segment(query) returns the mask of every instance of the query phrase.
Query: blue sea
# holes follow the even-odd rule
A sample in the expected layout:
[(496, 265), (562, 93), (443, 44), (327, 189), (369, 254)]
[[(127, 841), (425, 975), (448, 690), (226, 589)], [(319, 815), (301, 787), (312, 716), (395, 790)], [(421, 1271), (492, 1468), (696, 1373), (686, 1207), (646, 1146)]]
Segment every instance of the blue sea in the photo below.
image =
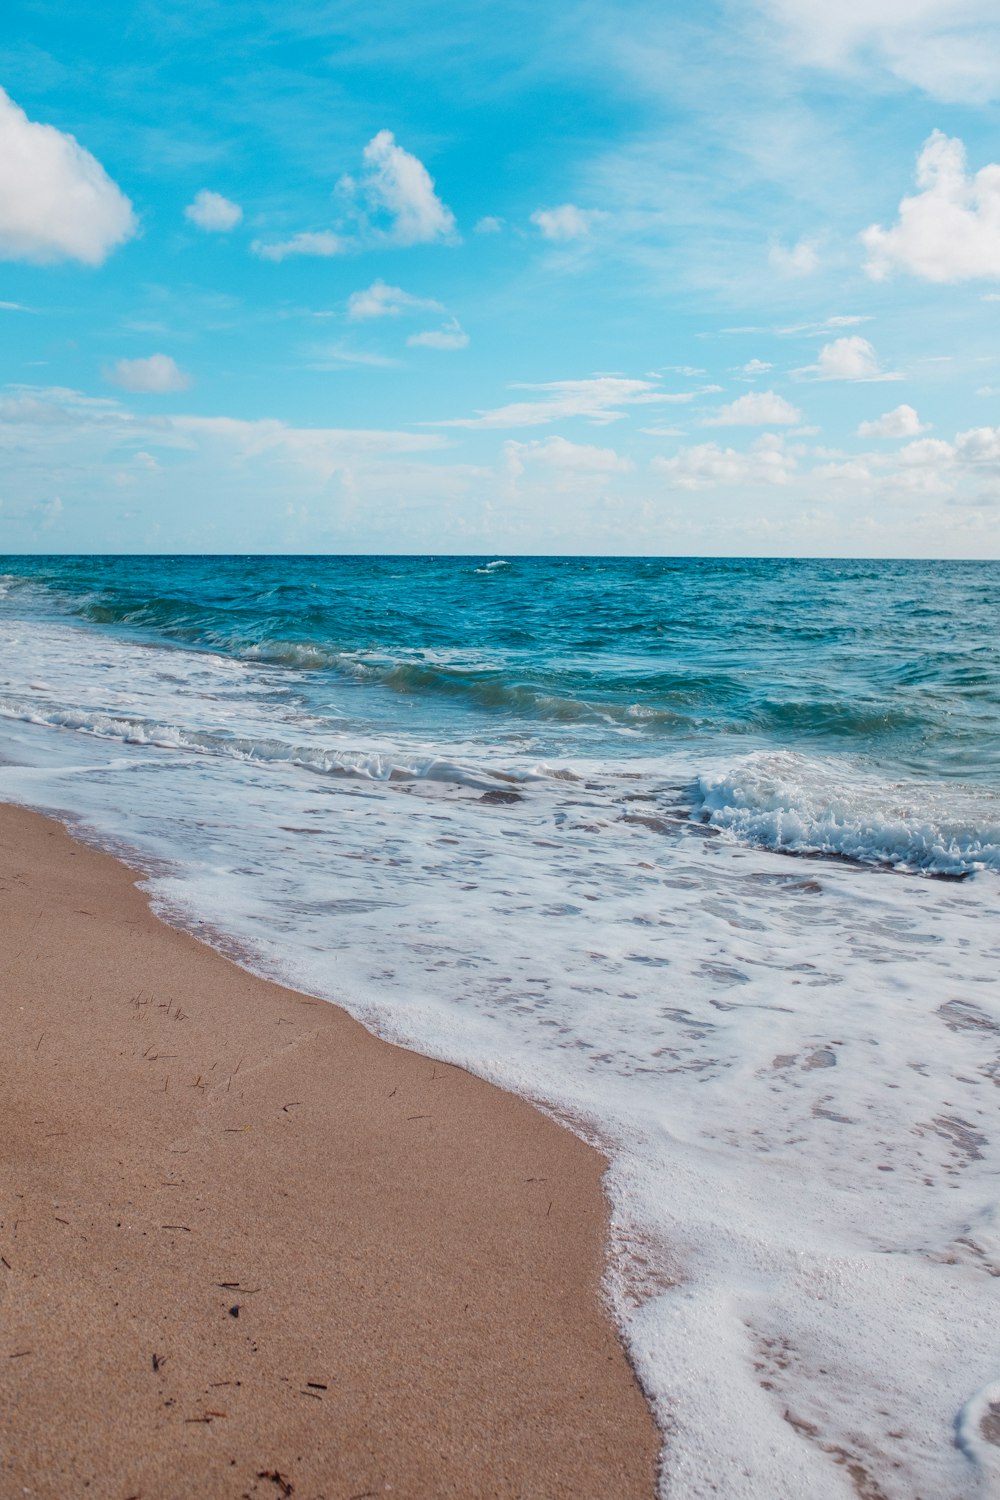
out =
[(607, 1150), (613, 1221), (606, 1292), (664, 1433), (664, 1497), (952, 1499), (1000, 1494), (1000, 1350), (995, 1303), (1000, 1266), (1000, 563), (461, 557), (0, 557), (0, 796), (54, 813), (144, 870), (156, 909), (259, 971), (340, 1003), (380, 1034), (465, 1066), (537, 1101)]

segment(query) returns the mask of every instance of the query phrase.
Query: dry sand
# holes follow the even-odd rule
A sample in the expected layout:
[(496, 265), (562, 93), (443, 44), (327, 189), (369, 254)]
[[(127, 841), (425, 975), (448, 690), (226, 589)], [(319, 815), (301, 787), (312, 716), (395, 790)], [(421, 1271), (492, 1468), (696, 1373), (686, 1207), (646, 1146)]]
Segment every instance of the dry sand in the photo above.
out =
[(58, 1500), (237, 1500), (241, 1497), (497, 1497), (652, 1500), (659, 1438), (598, 1294), (607, 1225), (600, 1155), (527, 1104), (463, 1072), (376, 1040), (338, 1008), (259, 980), (152, 916), (127, 867), (72, 840), (58, 824), (14, 808), (0, 807), (0, 1024), (4, 1040), (0, 1334), (0, 1495)]

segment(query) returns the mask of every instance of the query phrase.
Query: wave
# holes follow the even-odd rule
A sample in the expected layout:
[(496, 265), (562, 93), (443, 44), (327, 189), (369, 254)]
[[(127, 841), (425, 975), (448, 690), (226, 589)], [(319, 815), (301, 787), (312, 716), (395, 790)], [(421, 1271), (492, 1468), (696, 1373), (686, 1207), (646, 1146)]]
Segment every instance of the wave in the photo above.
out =
[(939, 875), (965, 876), (986, 870), (1000, 872), (1000, 797), (985, 790), (909, 782), (885, 782), (836, 762), (819, 762), (793, 752), (763, 752), (751, 755), (724, 774), (699, 776), (690, 816), (741, 841), (780, 852), (837, 856), (864, 864)]
[(103, 712), (61, 708), (44, 709), (0, 701), (0, 716), (38, 725), (69, 730), (129, 745), (190, 752), (240, 761), (290, 765), (319, 775), (351, 777), (372, 781), (425, 781), (446, 783), (492, 794), (498, 787), (544, 780), (552, 773), (561, 779), (577, 779), (569, 771), (551, 773), (547, 767), (511, 768), (473, 767), (435, 755), (402, 750), (351, 750), (298, 745), (273, 737), (251, 737), (192, 729), (148, 719), (117, 716)]

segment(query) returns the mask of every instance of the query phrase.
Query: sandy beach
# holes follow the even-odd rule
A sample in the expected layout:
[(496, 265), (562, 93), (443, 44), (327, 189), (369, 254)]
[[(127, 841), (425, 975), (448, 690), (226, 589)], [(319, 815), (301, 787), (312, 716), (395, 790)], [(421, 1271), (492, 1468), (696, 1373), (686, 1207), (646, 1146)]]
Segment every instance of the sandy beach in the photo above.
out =
[(623, 1500), (654, 1495), (658, 1434), (599, 1295), (607, 1225), (600, 1155), (529, 1105), (461, 1071), (378, 1041), (338, 1008), (257, 979), (151, 914), (133, 870), (72, 840), (58, 823), (6, 806), (0, 809), (0, 998), (5, 1045), (0, 1286), (0, 1486), (5, 1496), (147, 1500), (296, 1496), (298, 1500), (486, 1496)]

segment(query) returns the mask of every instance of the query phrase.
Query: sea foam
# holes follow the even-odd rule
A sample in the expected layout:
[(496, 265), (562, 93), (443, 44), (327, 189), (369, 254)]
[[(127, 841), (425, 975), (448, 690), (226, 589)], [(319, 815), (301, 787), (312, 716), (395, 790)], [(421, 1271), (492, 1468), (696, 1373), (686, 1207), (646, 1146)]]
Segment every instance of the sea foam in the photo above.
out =
[[(830, 746), (758, 747), (736, 734), (639, 746), (587, 725), (490, 718), (447, 695), (409, 696), (363, 680), (145, 638), (44, 613), (15, 586), (0, 613), (3, 795), (76, 818), (76, 828), (146, 867), (156, 908), (259, 971), (343, 1004), (380, 1034), (467, 1067), (538, 1101), (609, 1151), (613, 1231), (607, 1291), (666, 1437), (662, 1494), (681, 1500), (724, 1493), (754, 1500), (989, 1496), (997, 1474), (995, 1292), (1000, 1269), (1000, 1142), (994, 1098), (1000, 1075), (995, 792), (944, 774), (916, 783)], [(519, 563), (476, 582), (504, 588)]]

